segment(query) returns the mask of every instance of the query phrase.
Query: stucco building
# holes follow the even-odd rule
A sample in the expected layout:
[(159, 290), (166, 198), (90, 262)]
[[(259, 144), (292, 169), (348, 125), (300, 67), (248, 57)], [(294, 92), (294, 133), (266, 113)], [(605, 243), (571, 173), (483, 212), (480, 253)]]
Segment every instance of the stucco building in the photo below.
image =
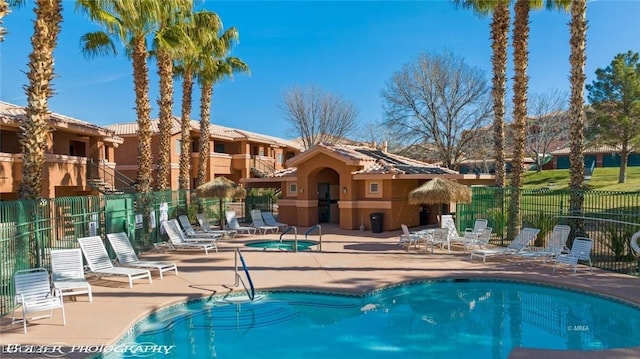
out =
[[(207, 180), (219, 176), (223, 176), (236, 182), (243, 178), (257, 177), (283, 169), (286, 160), (300, 153), (300, 146), (294, 142), (279, 138), (213, 124), (210, 124), (210, 150)], [(133, 180), (137, 177), (137, 169), (138, 123), (111, 124), (108, 128), (124, 139), (124, 143), (115, 150), (116, 170)], [(170, 146), (170, 158), (171, 168), (169, 182), (172, 189), (178, 189), (179, 165), (181, 146), (181, 130), (180, 119), (174, 118), (172, 122)], [(196, 188), (198, 178), (200, 125), (199, 121), (191, 121), (191, 138), (192, 142), (190, 157), (190, 189)], [(155, 185), (156, 173), (156, 167), (159, 157), (159, 120), (151, 120), (152, 148), (152, 185)]]
[(287, 161), (287, 168), (263, 178), (254, 178), (243, 180), (247, 187), (276, 187), (282, 190), (282, 199), (278, 200), (279, 221), (292, 225), (305, 227), (321, 223), (338, 223), (342, 229), (356, 229), (363, 225), (367, 229), (371, 229), (370, 217), (371, 213), (382, 213), (384, 230), (399, 229), (401, 224), (412, 226), (432, 224), (437, 223), (438, 206), (409, 205), (408, 200), (408, 193), (425, 182), (437, 177), (442, 177), (467, 185), (489, 185), (494, 183), (494, 176), (486, 174), (461, 174), (455, 171), (389, 153), (380, 149), (358, 146), (320, 144)]
[[(116, 136), (113, 131), (90, 123), (52, 112), (48, 121), (52, 130), (49, 135), (45, 148), (45, 166), (43, 170), (43, 185), (41, 197), (46, 198), (95, 194), (106, 187), (98, 188), (98, 183), (102, 186), (105, 177), (109, 177), (114, 168), (115, 149), (123, 142), (122, 138)], [(19, 142), (20, 126), (25, 117), (24, 107), (0, 101), (0, 200), (16, 200), (22, 179), (22, 150)]]

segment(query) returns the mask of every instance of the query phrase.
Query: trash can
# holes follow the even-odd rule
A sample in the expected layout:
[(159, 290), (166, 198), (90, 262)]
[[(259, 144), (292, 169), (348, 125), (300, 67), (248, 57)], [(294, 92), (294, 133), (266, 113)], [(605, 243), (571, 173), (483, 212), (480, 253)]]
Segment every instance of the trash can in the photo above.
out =
[(370, 215), (371, 225), (371, 229), (373, 233), (382, 233), (383, 231), (383, 221), (384, 213), (371, 213)]

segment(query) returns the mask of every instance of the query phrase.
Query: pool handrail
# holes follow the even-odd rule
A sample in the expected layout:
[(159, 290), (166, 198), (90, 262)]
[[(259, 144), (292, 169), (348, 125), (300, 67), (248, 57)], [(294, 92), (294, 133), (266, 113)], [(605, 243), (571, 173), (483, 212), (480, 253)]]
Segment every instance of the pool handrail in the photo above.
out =
[(308, 229), (305, 233), (305, 240), (308, 240), (308, 235), (317, 229), (319, 234), (318, 249), (319, 252), (323, 251), (322, 250), (322, 236), (321, 225), (319, 224)]
[[(245, 261), (241, 253), (239, 248), (236, 248), (235, 255), (235, 285), (236, 287), (242, 284), (250, 300), (253, 301), (255, 297), (255, 289), (248, 269)], [(239, 258), (243, 269), (249, 283), (249, 289), (246, 285), (239, 273), (238, 257)]]

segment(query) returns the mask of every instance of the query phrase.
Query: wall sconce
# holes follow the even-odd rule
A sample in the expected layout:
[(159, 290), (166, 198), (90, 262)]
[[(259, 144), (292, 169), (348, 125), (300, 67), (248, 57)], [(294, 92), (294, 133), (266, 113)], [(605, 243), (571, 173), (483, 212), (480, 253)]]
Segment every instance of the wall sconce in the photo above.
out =
[(304, 189), (302, 188), (300, 188), (299, 191), (300, 193), (304, 193)]
[(346, 194), (347, 192), (347, 187), (345, 187), (347, 186), (343, 187), (343, 193)]

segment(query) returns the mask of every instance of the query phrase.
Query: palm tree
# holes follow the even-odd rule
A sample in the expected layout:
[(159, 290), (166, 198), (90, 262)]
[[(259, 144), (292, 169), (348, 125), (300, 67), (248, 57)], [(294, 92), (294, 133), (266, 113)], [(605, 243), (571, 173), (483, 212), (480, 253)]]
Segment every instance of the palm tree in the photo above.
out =
[(179, 189), (184, 190), (189, 190), (190, 175), (189, 171), (190, 165), (191, 143), (191, 125), (190, 121), (192, 102), (193, 80), (199, 68), (199, 63), (201, 54), (204, 50), (206, 45), (217, 37), (218, 30), (222, 27), (221, 21), (217, 14), (213, 12), (203, 10), (192, 14), (190, 21), (184, 22), (184, 30), (187, 35), (192, 41), (188, 44), (184, 44), (174, 66), (174, 70), (182, 79), (182, 96), (181, 129), (182, 134), (181, 141), (181, 148), (179, 166)]
[(158, 23), (162, 18), (161, 4), (166, 0), (77, 0), (78, 6), (89, 15), (90, 19), (104, 27), (106, 31), (99, 31), (83, 35), (81, 39), (84, 54), (89, 57), (106, 54), (115, 54), (116, 50), (111, 37), (112, 36), (122, 41), (126, 48), (126, 53), (132, 58), (135, 96), (135, 104), (138, 126), (138, 150), (137, 159), (138, 165), (137, 188), (139, 192), (146, 193), (150, 191), (151, 177), (151, 143), (150, 120), (149, 79), (147, 60), (148, 54), (147, 37), (154, 33)]
[(163, 2), (164, 6), (161, 10), (163, 15), (159, 24), (159, 29), (155, 32), (154, 46), (159, 78), (159, 87), (160, 97), (157, 102), (159, 109), (159, 148), (156, 183), (156, 188), (161, 191), (169, 188), (170, 162), (170, 141), (173, 116), (173, 60), (177, 55), (177, 50), (184, 42), (189, 40), (182, 31), (181, 23), (192, 8), (192, 0), (183, 0), (171, 2)]
[(2, 18), (11, 12), (9, 10), (9, 6), (8, 2), (4, 0), (0, 0), (0, 42), (3, 42), (4, 38), (4, 36), (6, 33), (6, 29), (1, 26), (2, 24)]
[(505, 106), (507, 55), (510, 14), (509, 5), (512, 0), (454, 0), (455, 3), (464, 7), (471, 8), (478, 13), (482, 15), (493, 13), (491, 25), (492, 53), (492, 67), (493, 71), (492, 90), (494, 121), (493, 125), (494, 133), (494, 147), (495, 151), (494, 155), (495, 165), (495, 183), (497, 187), (504, 187), (505, 183), (505, 162), (504, 153), (505, 131), (504, 119), (505, 115)]
[(199, 84), (201, 89), (200, 118), (199, 160), (198, 177), (198, 185), (204, 184), (207, 180), (210, 146), (210, 133), (209, 129), (211, 100), (213, 95), (213, 86), (218, 82), (228, 76), (233, 76), (234, 73), (243, 72), (249, 72), (249, 66), (237, 57), (226, 57), (235, 41), (237, 41), (239, 36), (236, 28), (232, 27), (226, 31), (218, 38), (208, 44), (202, 53), (201, 59), (200, 68), (197, 74)]
[(520, 203), (520, 192), (524, 169), (525, 144), (526, 136), (527, 99), (528, 85), (528, 78), (527, 74), (528, 58), (529, 16), (531, 8), (539, 8), (543, 6), (543, 0), (515, 0), (515, 14), (512, 45), (514, 53), (513, 58), (514, 63), (513, 108), (513, 122), (514, 144), (511, 168), (512, 173), (510, 185), (512, 189), (509, 210), (510, 225), (508, 229), (508, 238), (514, 238), (519, 231), (521, 226)]
[(33, 50), (29, 56), (29, 60), (27, 76), (29, 83), (25, 90), (27, 98), (26, 117), (21, 126), (20, 141), (23, 153), (22, 172), (22, 180), (19, 195), (21, 199), (34, 199), (40, 197), (42, 192), (42, 176), (45, 160), (45, 151), (48, 145), (50, 131), (49, 122), (48, 99), (53, 95), (53, 90), (50, 84), (54, 76), (54, 62), (53, 53), (56, 46), (62, 18), (62, 0), (37, 0), (35, 9), (36, 19), (34, 23), (34, 33), (31, 40)]

